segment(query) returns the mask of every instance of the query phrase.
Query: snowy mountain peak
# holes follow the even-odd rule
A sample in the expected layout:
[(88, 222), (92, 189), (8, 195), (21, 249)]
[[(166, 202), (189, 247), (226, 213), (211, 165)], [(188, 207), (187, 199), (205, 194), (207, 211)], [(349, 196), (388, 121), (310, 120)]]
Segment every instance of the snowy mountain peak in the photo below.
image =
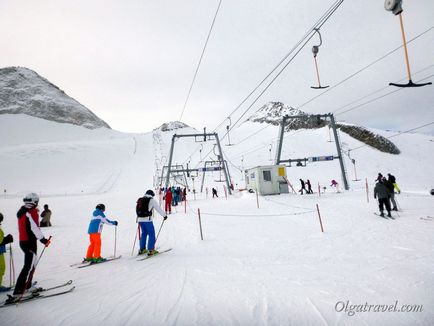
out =
[(281, 121), (283, 116), (307, 115), (306, 113), (298, 109), (292, 108), (294, 107), (287, 106), (280, 102), (269, 102), (256, 111), (253, 115), (249, 117), (248, 121), (257, 122), (266, 122), (274, 125), (278, 125)]
[[(337, 129), (366, 144), (383, 152), (393, 154), (401, 154), (399, 149), (392, 141), (361, 126), (357, 126), (352, 124), (337, 122), (336, 125)], [(283, 116), (300, 116), (313, 117), (313, 114), (308, 114), (298, 109), (287, 106), (280, 102), (269, 102), (256, 111), (247, 121), (272, 124), (273, 125), (280, 125)], [(328, 125), (328, 122), (323, 119), (295, 118), (286, 120), (285, 131), (288, 132), (292, 130), (307, 129), (316, 129), (324, 127)]]
[(82, 126), (91, 129), (103, 127), (110, 128), (108, 124), (99, 118), (92, 112), (84, 106), (69, 96), (63, 91), (53, 84), (33, 71), (29, 69), (21, 67), (9, 67), (0, 69), (0, 114), (24, 114), (52, 121)]
[(183, 128), (187, 128), (190, 127), (186, 124), (182, 122), (178, 121), (171, 121), (173, 122), (164, 123), (159, 127), (155, 129), (159, 129), (164, 132)]

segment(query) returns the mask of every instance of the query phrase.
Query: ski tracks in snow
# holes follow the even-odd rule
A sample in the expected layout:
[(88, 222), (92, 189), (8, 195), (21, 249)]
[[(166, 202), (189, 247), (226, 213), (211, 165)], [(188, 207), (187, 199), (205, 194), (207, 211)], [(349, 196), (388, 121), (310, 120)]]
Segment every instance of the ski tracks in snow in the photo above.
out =
[(187, 281), (187, 276), (188, 274), (186, 269), (184, 269), (182, 281), (179, 291), (179, 292), (175, 301), (172, 306), (168, 309), (168, 312), (165, 320), (165, 324), (174, 325), (176, 325), (182, 310), (182, 297), (183, 297)]
[(309, 304), (313, 309), (315, 313), (315, 315), (317, 315), (322, 322), (323, 324), (328, 326), (329, 324), (323, 315), (318, 308), (309, 297), (307, 297), (307, 301)]

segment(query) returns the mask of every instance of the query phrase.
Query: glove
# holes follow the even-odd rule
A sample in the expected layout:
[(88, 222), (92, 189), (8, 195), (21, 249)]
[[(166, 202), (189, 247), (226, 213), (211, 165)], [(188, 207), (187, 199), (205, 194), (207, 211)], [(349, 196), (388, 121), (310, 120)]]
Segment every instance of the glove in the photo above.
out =
[(13, 241), (13, 236), (10, 234), (8, 234), (8, 235), (4, 237), (3, 241), (3, 245), (5, 245), (9, 243), (12, 243)]
[(41, 243), (45, 245), (45, 247), (48, 247), (50, 245), (51, 241), (49, 239), (43, 238), (40, 240)]
[(167, 215), (163, 217), (164, 222), (166, 219), (167, 221), (168, 216)]
[(13, 238), (11, 234), (8, 234), (8, 235), (4, 237), (2, 243), (1, 241), (0, 246), (3, 246), (9, 243), (13, 242)]
[(114, 221), (113, 224), (113, 225), (118, 226), (118, 221)]

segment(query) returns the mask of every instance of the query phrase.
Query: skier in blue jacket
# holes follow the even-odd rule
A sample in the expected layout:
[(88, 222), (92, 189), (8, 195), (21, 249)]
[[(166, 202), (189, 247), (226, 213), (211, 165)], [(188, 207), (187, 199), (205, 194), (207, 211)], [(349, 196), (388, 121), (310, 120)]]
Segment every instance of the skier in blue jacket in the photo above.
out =
[(101, 257), (101, 235), (103, 224), (109, 224), (117, 226), (119, 222), (110, 220), (104, 215), (105, 208), (105, 204), (98, 204), (95, 209), (93, 213), (92, 218), (89, 225), (88, 232), (90, 240), (90, 244), (87, 251), (86, 257), (83, 261), (97, 262), (95, 263), (101, 262), (106, 260)]

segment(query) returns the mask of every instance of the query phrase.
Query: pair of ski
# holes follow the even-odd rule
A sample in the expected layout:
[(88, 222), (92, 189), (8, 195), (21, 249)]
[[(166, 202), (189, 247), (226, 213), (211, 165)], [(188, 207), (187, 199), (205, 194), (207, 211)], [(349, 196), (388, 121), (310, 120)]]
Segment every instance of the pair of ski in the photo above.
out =
[(390, 219), (395, 220), (395, 218), (391, 216), (387, 216), (385, 215), (381, 216), (381, 215), (377, 213), (373, 213), (376, 215), (385, 219)]
[[(100, 262), (83, 262), (70, 265), (70, 267), (84, 268), (87, 267), (95, 265), (98, 265), (102, 263), (108, 262), (119, 259), (121, 258), (121, 254), (120, 256), (113, 257), (109, 257), (105, 260)], [(137, 261), (140, 261), (148, 259), (161, 254), (172, 250), (172, 248), (170, 248), (159, 252), (155, 254), (150, 256), (146, 256), (142, 258), (137, 259)]]
[(146, 260), (159, 255), (163, 253), (168, 252), (172, 250), (172, 248), (168, 248), (170, 249), (163, 250), (158, 252), (158, 253), (148, 256), (147, 255), (144, 257), (140, 257), (140, 254), (139, 257), (138, 255), (139, 259), (137, 259), (137, 261), (141, 261)]
[(428, 216), (424, 217), (420, 217), (420, 219), (428, 221), (434, 221), (434, 217)]
[(65, 294), (72, 292), (75, 288), (75, 286), (72, 286), (65, 290), (57, 291), (53, 293), (44, 294), (45, 292), (55, 290), (69, 286), (73, 283), (72, 279), (66, 282), (59, 285), (54, 286), (47, 288), (38, 288), (37, 291), (33, 292), (28, 296), (24, 296), (16, 300), (11, 300), (12, 296), (8, 295), (9, 299), (4, 302), (0, 305), (0, 309), (1, 308), (26, 302), (35, 300), (40, 299), (48, 298)]
[(114, 256), (109, 257), (102, 261), (98, 262), (90, 262), (84, 261), (80, 263), (76, 263), (69, 266), (72, 267), (83, 268), (95, 265), (99, 265), (99, 264), (111, 261), (116, 260), (121, 258), (121, 256), (122, 255), (114, 257)]

